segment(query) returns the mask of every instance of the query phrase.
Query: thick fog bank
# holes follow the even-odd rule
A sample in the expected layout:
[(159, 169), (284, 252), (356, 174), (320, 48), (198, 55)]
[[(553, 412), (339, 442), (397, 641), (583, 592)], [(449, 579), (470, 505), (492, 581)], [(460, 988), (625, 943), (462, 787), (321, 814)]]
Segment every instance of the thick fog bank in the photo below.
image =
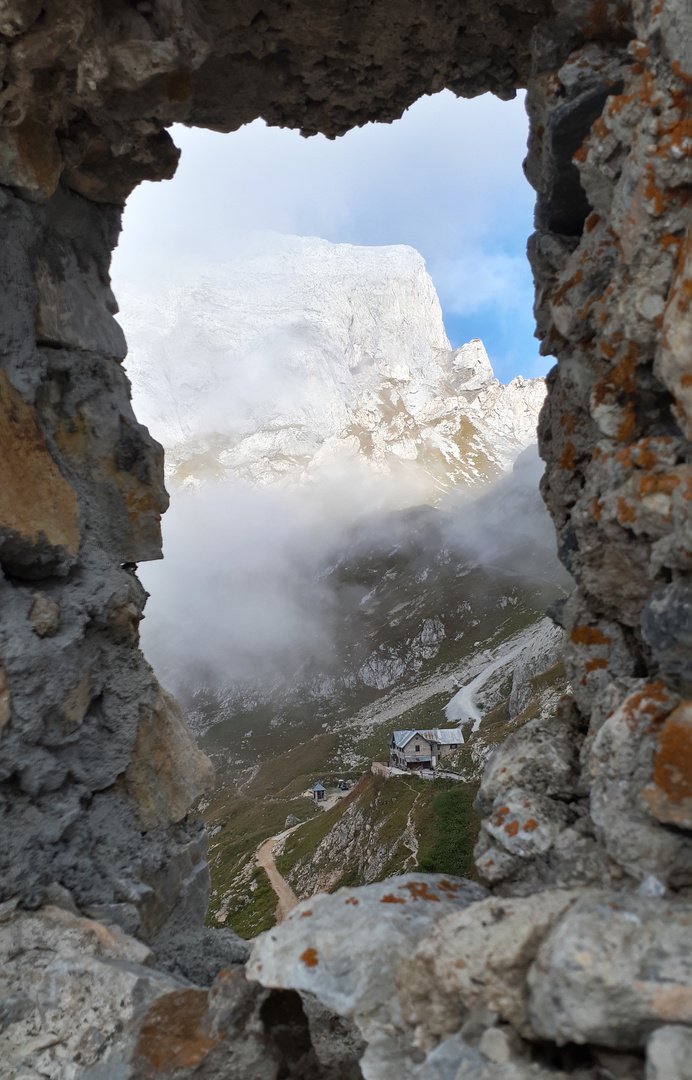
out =
[[(343, 665), (345, 654), (359, 645), (364, 633), (361, 616), (394, 627), (393, 609), (413, 605), (412, 618), (431, 622), (415, 589), (434, 597), (431, 573), (455, 571), (453, 585), (445, 585), (445, 606), (466, 604), (464, 578), (480, 568), (486, 572), (486, 586), (508, 591), (513, 581), (558, 584), (561, 580), (552, 527), (537, 490), (541, 467), (534, 447), (519, 457), (513, 472), (488, 487), (479, 499), (448, 499), (443, 508), (421, 507), (391, 510), (392, 499), (400, 508), (404, 494), (385, 481), (343, 471), (328, 482), (295, 489), (257, 489), (239, 481), (227, 481), (196, 490), (176, 490), (164, 522), (164, 561), (141, 567), (141, 576), (151, 594), (142, 628), (142, 647), (165, 685), (186, 697), (199, 690), (228, 693), (236, 685), (265, 694), (309, 677), (313, 683), (321, 672), (327, 678)], [(377, 611), (370, 599), (378, 587)], [(412, 634), (410, 622), (399, 633)]]

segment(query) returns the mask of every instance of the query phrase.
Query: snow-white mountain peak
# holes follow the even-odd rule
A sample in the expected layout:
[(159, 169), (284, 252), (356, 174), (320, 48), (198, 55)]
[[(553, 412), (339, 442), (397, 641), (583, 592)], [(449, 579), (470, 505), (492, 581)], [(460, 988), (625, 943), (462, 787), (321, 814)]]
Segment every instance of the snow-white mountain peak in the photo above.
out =
[(138, 414), (166, 448), (169, 481), (196, 484), (212, 478), (237, 475), (262, 486), (279, 481), (301, 482), (348, 458), (379, 472), (403, 472), (425, 483), (431, 497), (456, 483), (477, 484), (509, 467), (518, 453), (535, 439), (536, 418), (545, 393), (544, 381), (516, 379), (506, 388), (495, 380), (485, 349), (478, 339), (453, 352), (445, 333), (439, 301), (421, 255), (408, 246), (360, 247), (313, 238), (264, 234), (226, 263), (149, 294), (121, 292), (121, 318), (131, 347), (127, 362)]

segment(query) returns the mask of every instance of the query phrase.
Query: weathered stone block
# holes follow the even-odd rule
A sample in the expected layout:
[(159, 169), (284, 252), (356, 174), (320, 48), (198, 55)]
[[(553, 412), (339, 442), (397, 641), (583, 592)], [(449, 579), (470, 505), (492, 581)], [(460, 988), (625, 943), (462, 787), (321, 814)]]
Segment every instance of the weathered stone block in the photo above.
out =
[(692, 1028), (679, 1026), (667, 1025), (657, 1029), (650, 1037), (647, 1044), (646, 1071), (646, 1080), (692, 1080)]
[(118, 307), (109, 286), (98, 280), (96, 267), (91, 262), (86, 270), (80, 267), (77, 255), (73, 248), (66, 245), (61, 250), (52, 252), (51, 262), (47, 261), (45, 254), (35, 262), (35, 275), (38, 292), (38, 304), (36, 316), (36, 339), (39, 344), (76, 348), (96, 352), (116, 360), (123, 360), (128, 352), (123, 332), (113, 316)]
[(4, 127), (0, 136), (0, 170), (5, 184), (30, 197), (50, 197), (56, 189), (63, 166), (59, 145), (53, 129), (27, 116), (15, 127)]
[(650, 783), (654, 769), (654, 757), (661, 728), (678, 701), (666, 691), (662, 682), (640, 685), (603, 724), (594, 738), (587, 764), (591, 777), (591, 814), (599, 836), (611, 858), (636, 880), (642, 881), (652, 874), (665, 883), (673, 882), (679, 885), (692, 880), (692, 842), (685, 834), (661, 828), (651, 816), (641, 791)]
[(32, 595), (32, 605), (29, 613), (29, 617), (36, 633), (40, 637), (52, 637), (57, 633), (60, 623), (60, 606), (44, 592), (34, 591)]
[(653, 594), (642, 613), (641, 620), (642, 635), (649, 646), (662, 674), (679, 685), (692, 684), (692, 583), (684, 579), (678, 579)]
[(160, 517), (169, 504), (163, 481), (163, 450), (133, 416), (125, 372), (109, 360), (93, 358), (69, 350), (48, 350), (50, 370), (40, 389), (38, 407), (46, 428), (62, 455), (93, 517), (99, 517), (99, 543), (116, 563), (133, 563), (161, 557)]
[(33, 579), (66, 572), (76, 557), (80, 542), (79, 509), (75, 491), (60, 472), (49, 452), (35, 410), (23, 400), (0, 370), (0, 435), (3, 451), (0, 461), (0, 564), (17, 577)]
[(83, 1077), (90, 1068), (117, 1056), (118, 1045), (123, 1039), (123, 1029), (156, 998), (180, 990), (180, 982), (147, 966), (151, 954), (147, 947), (117, 930), (54, 907), (43, 908), (37, 913), (21, 912), (9, 904), (0, 913), (0, 996), (4, 1023), (0, 1025), (0, 1050), (7, 1075)]
[(649, 1034), (665, 1024), (692, 1024), (692, 905), (679, 901), (605, 892), (596, 895), (588, 893), (564, 915), (541, 946), (528, 975), (530, 1023), (538, 1036), (558, 1042), (595, 1043), (601, 1046), (626, 1049), (644, 1046)]
[(657, 820), (686, 829), (692, 829), (692, 702), (684, 702), (667, 717), (658, 733), (654, 758), (652, 782), (642, 789), (642, 796), (652, 814)]
[(481, 815), (487, 815), (510, 788), (530, 786), (531, 792), (549, 796), (572, 796), (579, 787), (579, 746), (583, 736), (581, 719), (570, 701), (565, 701), (558, 709), (555, 717), (548, 720), (536, 719), (530, 721), (507, 738), (488, 759), (474, 806)]
[(0, 735), (11, 717), (11, 701), (9, 681), (7, 674), (4, 668), (0, 667)]
[[(329, 1009), (354, 1020), (368, 1045), (361, 1064), (365, 1078), (436, 1076), (435, 1066), (414, 1047), (412, 1029), (408, 1029), (393, 991), (399, 964), (440, 919), (486, 895), (480, 886), (461, 879), (427, 875), (408, 874), (358, 889), (341, 889), (333, 895), (317, 895), (295, 908), (283, 923), (257, 938), (248, 967), (248, 975), (266, 986), (295, 989), (315, 994)], [(440, 1077), (454, 1076), (465, 1052), (458, 1044), (453, 1051), (454, 1070), (440, 1073)]]
[(124, 776), (126, 791), (137, 808), (143, 830), (148, 830), (159, 824), (167, 824), (181, 821), (192, 807), (213, 784), (213, 768), (208, 758), (195, 746), (179, 706), (174, 697), (159, 687), (150, 703), (142, 705), (139, 728), (131, 759)]
[(525, 977), (541, 943), (554, 924), (580, 895), (577, 891), (548, 891), (529, 898), (489, 898), (448, 916), (435, 925), (409, 959), (403, 958), (397, 974), (399, 998), (406, 1020), (415, 1027), (417, 1044), (426, 1048), (459, 1030), (460, 1022), (468, 1015), (484, 1010), (494, 1013), (524, 1034), (532, 1035), (528, 1020), (528, 990)]

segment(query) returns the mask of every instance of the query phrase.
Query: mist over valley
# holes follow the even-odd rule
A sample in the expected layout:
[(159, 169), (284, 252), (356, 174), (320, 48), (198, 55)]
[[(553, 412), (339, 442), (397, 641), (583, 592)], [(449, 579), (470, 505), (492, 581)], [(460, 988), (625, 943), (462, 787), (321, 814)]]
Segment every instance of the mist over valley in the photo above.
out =
[[(537, 491), (541, 467), (535, 446), (535, 428), (545, 389), (543, 379), (497, 382), (481, 340), (452, 350), (445, 333), (439, 302), (421, 257), (409, 247), (361, 248), (314, 239), (264, 234), (228, 262), (188, 281), (176, 280), (153, 294), (124, 292), (121, 316), (131, 345), (127, 363), (139, 415), (165, 447), (171, 506), (163, 521), (165, 560), (139, 568), (151, 596), (141, 630), (142, 646), (162, 682), (179, 698), (194, 732), (217, 769), (217, 795), (204, 813), (213, 832), (235, 836), (233, 854), (215, 836), (211, 859), (219, 882), (211, 908), (220, 921), (245, 905), (254, 844), (272, 831), (276, 815), (314, 812), (300, 792), (320, 778), (359, 777), (373, 760), (386, 761), (390, 731), (398, 727), (459, 725), (463, 750), (451, 764), (458, 782), (474, 784), (491, 749), (535, 696), (530, 680), (556, 664), (561, 634), (545, 617), (546, 607), (564, 593), (568, 581), (554, 554), (554, 530)], [(561, 665), (544, 690), (552, 702), (565, 686)], [(255, 829), (244, 830), (238, 824), (255, 818)]]

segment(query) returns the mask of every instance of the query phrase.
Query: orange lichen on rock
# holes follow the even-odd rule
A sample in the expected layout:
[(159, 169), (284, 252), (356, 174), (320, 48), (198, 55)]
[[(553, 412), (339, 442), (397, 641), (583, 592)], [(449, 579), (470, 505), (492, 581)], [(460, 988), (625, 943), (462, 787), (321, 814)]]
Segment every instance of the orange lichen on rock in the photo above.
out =
[(317, 966), (319, 962), (317, 951), (314, 947), (309, 947), (301, 954), (300, 959), (303, 964), (307, 967), (312, 968)]
[(680, 483), (680, 478), (674, 474), (662, 475), (654, 475), (648, 474), (640, 477), (639, 482), (639, 494), (641, 498), (647, 495), (661, 493), (671, 496), (675, 489)]
[(161, 1072), (174, 1069), (193, 1068), (199, 1064), (219, 1041), (219, 1037), (212, 1037), (205, 1024), (208, 996), (206, 991), (192, 988), (169, 993), (158, 999), (148, 1010), (140, 1027), (134, 1056), (144, 1065), (145, 1075), (154, 1075), (147, 1068)]
[(570, 279), (557, 288), (552, 298), (553, 303), (558, 304), (562, 301), (569, 291), (576, 285), (580, 284), (583, 280), (583, 271), (580, 267)]
[(576, 449), (573, 443), (569, 440), (565, 445), (563, 450), (558, 460), (558, 464), (561, 469), (571, 471), (575, 468), (576, 458)]
[(678, 60), (674, 60), (672, 63), (672, 68), (675, 75), (687, 84), (692, 84), (692, 74), (684, 70)]
[(624, 357), (601, 379), (594, 386), (592, 394), (596, 404), (601, 404), (615, 392), (626, 392), (631, 393), (636, 390), (636, 383), (634, 375), (639, 354), (639, 345), (635, 342), (630, 342)]
[(625, 467), (630, 468), (635, 467), (651, 471), (660, 465), (663, 457), (670, 448), (672, 440), (668, 435), (659, 437), (646, 437), (617, 451), (615, 457), (617, 461)]
[(623, 702), (622, 711), (624, 720), (632, 729), (636, 726), (639, 718), (646, 716), (650, 721), (650, 730), (654, 730), (669, 713), (671, 704), (669, 696), (662, 680), (658, 680), (654, 683), (646, 683), (641, 690), (633, 694)]
[(529, 818), (525, 823), (523, 827), (523, 832), (533, 832), (539, 826), (535, 819)]
[(511, 837), (517, 835), (519, 828), (519, 823), (516, 819), (504, 826), (504, 831)]
[(654, 782), (665, 792), (671, 801), (680, 802), (684, 799), (692, 799), (692, 702), (687, 702), (680, 706), (669, 715), (659, 734), (653, 777)]
[(621, 524), (626, 524), (634, 522), (636, 518), (636, 513), (633, 507), (628, 504), (624, 498), (620, 497), (618, 499), (618, 506), (617, 517)]
[(38, 544), (42, 537), (53, 547), (64, 549), (75, 556), (80, 543), (79, 508), (76, 493), (59, 470), (50, 454), (34, 408), (25, 402), (0, 369), (0, 432), (3, 450), (0, 456), (0, 526), (8, 529), (30, 544)]
[(408, 890), (415, 901), (419, 899), (431, 901), (440, 902), (440, 897), (430, 891), (427, 882), (410, 882), (400, 888)]
[(382, 897), (380, 901), (381, 903), (396, 904), (403, 904), (406, 902), (405, 899), (401, 897), (397, 897), (390, 893)]
[(673, 824), (683, 828), (692, 828), (692, 702), (685, 701), (670, 713), (659, 731), (653, 767), (652, 783), (642, 790), (642, 795), (652, 815), (662, 822)]
[(607, 669), (608, 665), (608, 661), (603, 658), (593, 658), (585, 662), (584, 669), (588, 674), (589, 672), (600, 669)]
[(575, 644), (591, 646), (596, 645), (610, 645), (612, 642), (612, 638), (604, 634), (599, 628), (584, 625), (576, 627), (572, 630), (570, 635), (571, 641)]

